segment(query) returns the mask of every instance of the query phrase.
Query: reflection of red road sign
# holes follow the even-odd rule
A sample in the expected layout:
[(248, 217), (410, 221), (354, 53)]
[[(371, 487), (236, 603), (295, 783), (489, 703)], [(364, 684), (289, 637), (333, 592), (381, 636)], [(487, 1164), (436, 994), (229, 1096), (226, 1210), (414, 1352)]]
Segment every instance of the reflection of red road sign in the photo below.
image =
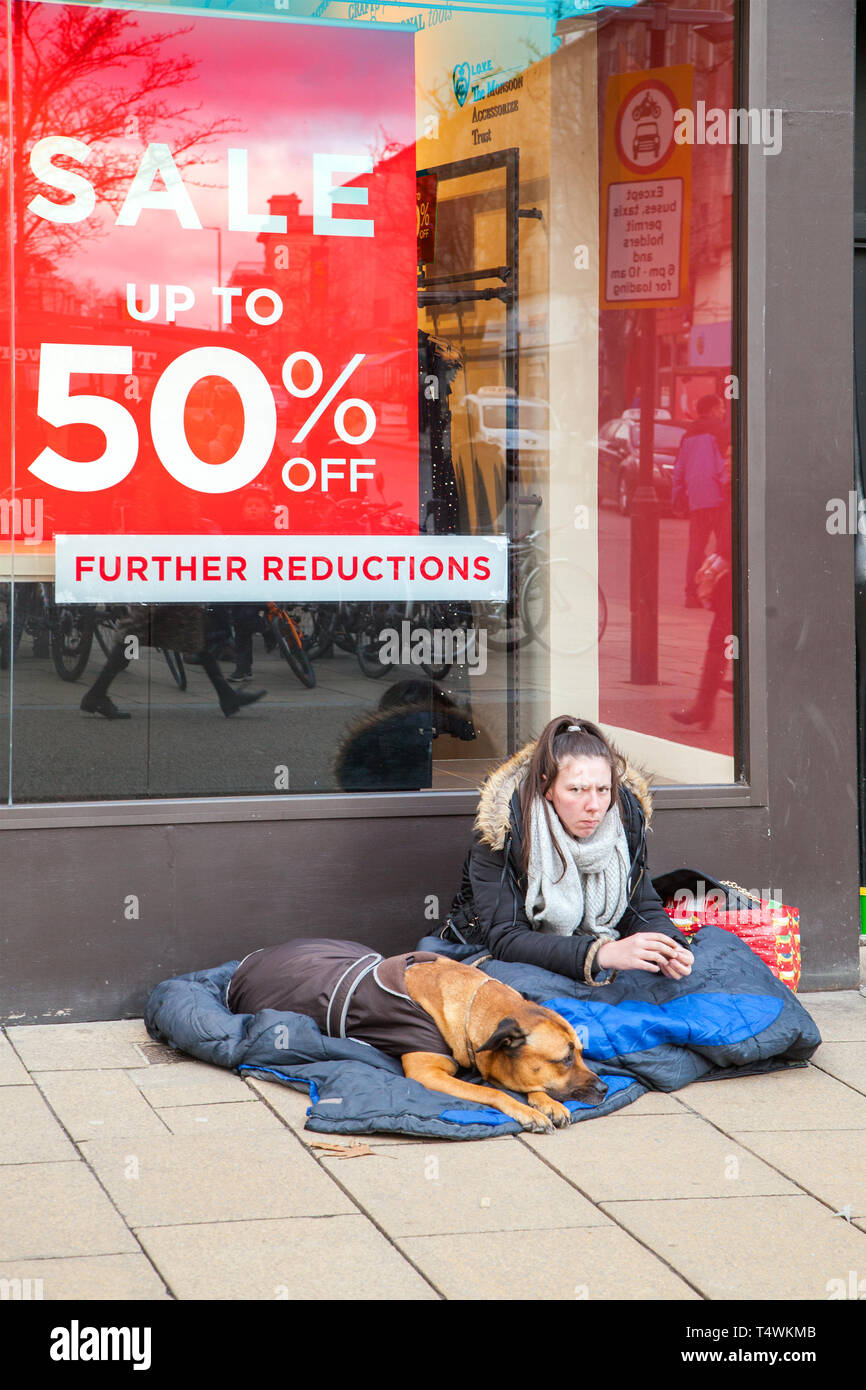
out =
[(679, 65), (642, 73), (620, 73), (609, 77), (606, 93), (600, 205), (601, 277), (601, 308), (666, 306), (682, 308), (688, 303), (689, 221), (691, 178), (690, 149), (675, 140), (676, 112), (691, 107), (693, 75), (691, 65)]
[(429, 264), (435, 260), (437, 183), (436, 174), (418, 176), (417, 183), (417, 256), (418, 264)]
[(614, 128), (617, 153), (626, 168), (634, 174), (653, 174), (669, 161), (674, 144), (674, 118), (680, 105), (666, 82), (660, 82), (655, 78), (646, 78), (645, 82), (638, 82), (621, 101)]
[(674, 144), (675, 116), (679, 103), (668, 85), (653, 78), (638, 84), (626, 95), (618, 110), (615, 128), (616, 148), (623, 165), (633, 173), (652, 174), (663, 166), (670, 157)]

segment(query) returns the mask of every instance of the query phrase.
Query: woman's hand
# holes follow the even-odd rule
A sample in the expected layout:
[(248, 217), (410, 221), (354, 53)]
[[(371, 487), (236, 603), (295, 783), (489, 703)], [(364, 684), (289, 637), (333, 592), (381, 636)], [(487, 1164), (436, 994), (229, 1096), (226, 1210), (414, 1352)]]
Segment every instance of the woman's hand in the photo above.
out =
[(641, 932), (616, 941), (605, 941), (599, 949), (595, 959), (600, 968), (623, 970), (641, 969), (654, 973), (662, 973), (668, 978), (676, 980), (690, 975), (694, 959), (693, 954), (665, 934), (653, 932)]

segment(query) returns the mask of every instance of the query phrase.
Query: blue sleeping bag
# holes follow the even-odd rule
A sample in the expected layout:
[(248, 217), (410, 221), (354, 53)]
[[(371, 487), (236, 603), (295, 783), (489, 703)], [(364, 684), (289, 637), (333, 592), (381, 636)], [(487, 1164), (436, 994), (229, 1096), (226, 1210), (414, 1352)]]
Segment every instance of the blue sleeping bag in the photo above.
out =
[[(601, 989), (531, 966), (486, 959), (478, 968), (564, 1016), (576, 1030), (588, 1062), (609, 1086), (600, 1105), (567, 1102), (574, 1122), (606, 1115), (630, 1103), (649, 1090), (673, 1091), (694, 1082), (804, 1066), (822, 1041), (816, 1025), (789, 988), (737, 937), (716, 927), (703, 927), (693, 941), (695, 962), (691, 975), (678, 982), (640, 970), (623, 972)], [(493, 1108), (430, 1091), (404, 1076), (399, 1061), (361, 1042), (324, 1036), (310, 1017), (267, 1009), (255, 1014), (232, 1014), (225, 1006), (226, 987), (239, 962), (233, 960), (215, 968), (177, 977), (157, 985), (146, 1005), (145, 1022), (151, 1037), (201, 1060), (247, 1075), (270, 1079), (309, 1092), (307, 1128), (325, 1133), (392, 1133), (443, 1138), (471, 1139), (521, 1132), (518, 1123)], [(423, 938), (417, 947), (471, 963), (483, 955), (477, 948), (452, 946), (436, 938)], [(462, 1079), (480, 1082), (479, 1074), (466, 1072)]]

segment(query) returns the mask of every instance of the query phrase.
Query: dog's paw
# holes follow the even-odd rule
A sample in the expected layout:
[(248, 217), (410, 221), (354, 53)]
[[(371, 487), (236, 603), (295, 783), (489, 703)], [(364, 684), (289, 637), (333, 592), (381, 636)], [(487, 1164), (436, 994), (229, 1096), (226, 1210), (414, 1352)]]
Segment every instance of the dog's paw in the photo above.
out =
[(541, 1112), (557, 1127), (564, 1127), (571, 1123), (572, 1116), (570, 1111), (561, 1103), (543, 1092), (531, 1092), (528, 1097), (533, 1108)]
[(552, 1132), (554, 1127), (553, 1118), (544, 1113), (541, 1109), (533, 1106), (516, 1103), (512, 1115), (524, 1128), (534, 1132)]

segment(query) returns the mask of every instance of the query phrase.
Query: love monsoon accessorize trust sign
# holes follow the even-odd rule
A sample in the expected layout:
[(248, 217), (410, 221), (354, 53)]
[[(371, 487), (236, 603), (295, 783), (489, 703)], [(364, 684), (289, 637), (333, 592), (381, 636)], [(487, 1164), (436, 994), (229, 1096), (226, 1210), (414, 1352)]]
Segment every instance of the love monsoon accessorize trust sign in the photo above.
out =
[[(0, 442), (0, 496), (13, 523), (0, 538), (0, 558), (43, 550), (61, 601), (214, 601), (223, 599), (489, 596), (504, 583), (503, 545), (494, 538), (419, 536), (419, 484), (414, 34), (404, 28), (320, 26), (273, 18), (155, 13), (22, 1), (15, 10), (21, 41), (13, 43), (15, 286), (0, 285), (3, 301), (15, 304), (12, 343), (0, 357), (0, 372), (15, 392), (15, 472), (7, 440)], [(14, 518), (39, 515), (40, 536), (14, 534)]]

